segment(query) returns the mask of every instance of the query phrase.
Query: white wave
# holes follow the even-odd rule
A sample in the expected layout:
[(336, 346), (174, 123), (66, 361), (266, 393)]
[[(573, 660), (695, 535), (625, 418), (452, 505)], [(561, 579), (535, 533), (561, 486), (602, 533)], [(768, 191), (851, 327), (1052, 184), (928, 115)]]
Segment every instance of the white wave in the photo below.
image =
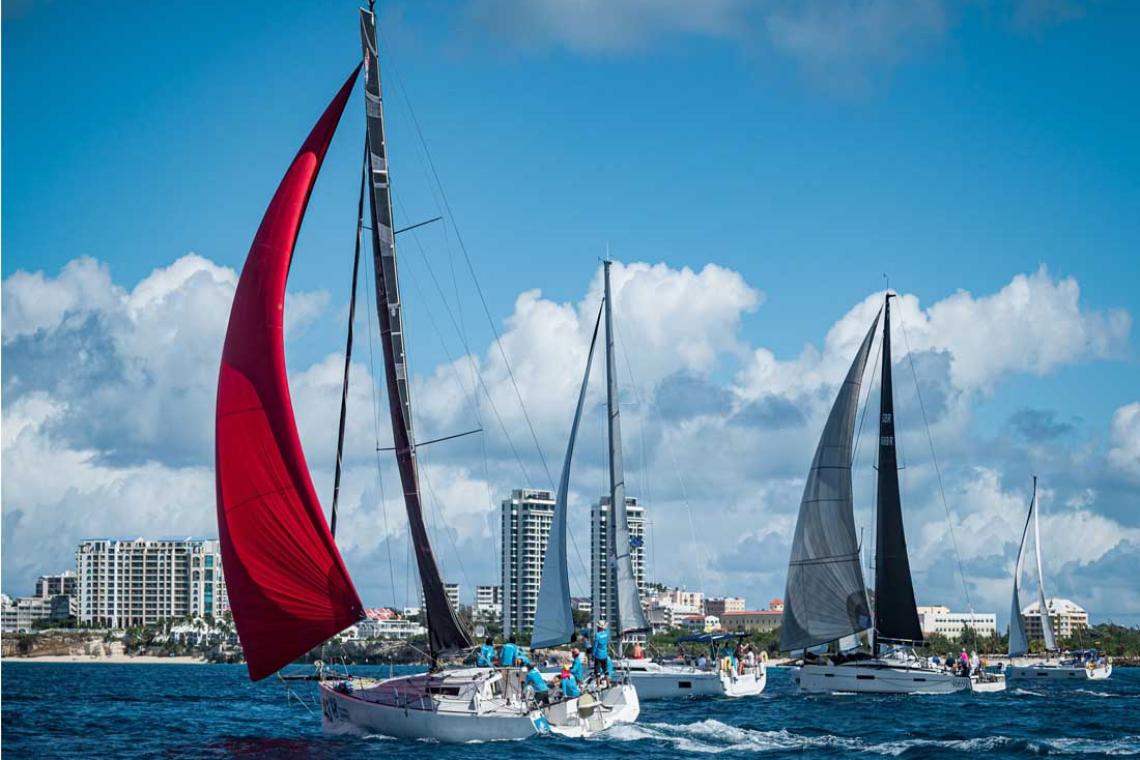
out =
[(1101, 697), (1112, 697), (1117, 695), (1106, 692), (1093, 690), (1085, 688), (1078, 688), (1072, 691), (1076, 693), (1092, 696)]
[[(716, 720), (710, 719), (690, 724), (678, 725), (659, 723), (618, 724), (595, 739), (606, 741), (648, 741), (670, 745), (679, 751), (706, 754), (717, 754), (725, 752), (752, 752), (756, 753), (834, 748), (850, 753), (897, 757), (917, 748), (950, 749), (958, 752), (989, 753), (1024, 741), (999, 735), (962, 739), (904, 739), (871, 744), (860, 738), (831, 735), (812, 736), (793, 733), (787, 730), (763, 731), (732, 726)], [(1140, 756), (1140, 737), (1129, 736), (1109, 741), (1089, 739), (1040, 739), (1028, 743), (1032, 750), (1046, 754), (1056, 753), (1079, 754), (1097, 753), (1113, 756)]]
[(1021, 688), (1016, 688), (1008, 692), (1011, 694), (1022, 696), (1044, 696), (1043, 693)]

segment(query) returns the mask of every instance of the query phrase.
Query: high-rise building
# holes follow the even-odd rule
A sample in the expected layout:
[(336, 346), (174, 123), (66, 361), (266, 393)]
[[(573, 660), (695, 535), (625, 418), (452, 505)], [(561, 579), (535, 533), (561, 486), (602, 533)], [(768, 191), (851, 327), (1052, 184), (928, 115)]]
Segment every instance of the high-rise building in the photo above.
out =
[(94, 538), (80, 541), (76, 553), (79, 618), (84, 623), (97, 623), (117, 628), (139, 625), (154, 625), (166, 619), (197, 615), (221, 615), (229, 609), (223, 572), (220, 545), (217, 540), (186, 537), (164, 537), (159, 539), (129, 538)]
[(554, 496), (549, 490), (514, 489), (510, 498), (501, 502), (501, 533), (502, 537), (501, 560), (503, 629), (505, 634), (530, 631), (533, 625), (546, 548), (554, 512)]
[[(446, 583), (445, 581), (444, 586), (445, 593), (451, 604), (452, 608), (458, 611), (459, 607), (460, 584), (456, 583)], [(426, 599), (421, 589), (421, 609), (426, 609)]]
[[(606, 620), (614, 631), (618, 628), (616, 594), (616, 569), (611, 561), (611, 545), (614, 538), (609, 496), (604, 496), (591, 508), (591, 582), (593, 609), (593, 621)], [(630, 548), (634, 575), (640, 596), (644, 597), (646, 592), (645, 567), (645, 508), (638, 504), (636, 497), (626, 496), (627, 519), (631, 540), (635, 545)]]

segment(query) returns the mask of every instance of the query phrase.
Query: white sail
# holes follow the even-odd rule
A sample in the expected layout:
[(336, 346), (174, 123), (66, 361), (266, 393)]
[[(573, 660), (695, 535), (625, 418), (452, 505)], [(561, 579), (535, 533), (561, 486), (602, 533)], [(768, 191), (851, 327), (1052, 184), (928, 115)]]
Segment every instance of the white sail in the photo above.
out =
[(1038, 597), (1042, 630), (1045, 643), (1046, 651), (1057, 651), (1057, 646), (1046, 602), (1043, 582), (1042, 561), (1041, 555), (1042, 551), (1039, 529), (1038, 512), (1035, 486), (1034, 491), (1033, 517), (1035, 548), (1035, 553), (1038, 581)]
[(1015, 567), (1011, 609), (1009, 648), (1010, 657), (1025, 655), (1029, 652), (1029, 644), (1021, 614), (1022, 605), (1020, 595), (1022, 577), (1028, 540), (1028, 532), (1031, 520), (1033, 519), (1036, 496), (1036, 478), (1034, 478), (1034, 491), (1018, 551)]

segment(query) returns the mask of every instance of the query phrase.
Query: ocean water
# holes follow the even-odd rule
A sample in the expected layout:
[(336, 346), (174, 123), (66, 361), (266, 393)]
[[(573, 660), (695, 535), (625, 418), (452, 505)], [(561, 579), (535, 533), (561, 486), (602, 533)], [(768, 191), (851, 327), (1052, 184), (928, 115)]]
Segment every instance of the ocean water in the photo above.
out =
[[(39, 664), (4, 662), (2, 668), (2, 749), (5, 760), (20, 758), (156, 758), (314, 759), (399, 758), (497, 760), (519, 758), (604, 760), (635, 757), (676, 758), (715, 754), (721, 758), (950, 758), (976, 752), (993, 758), (1140, 756), (1140, 669), (1117, 669), (1109, 681), (1015, 687), (1002, 694), (893, 697), (855, 696), (805, 696), (796, 694), (785, 669), (771, 669), (767, 691), (760, 697), (742, 700), (645, 702), (640, 721), (584, 742), (543, 735), (526, 741), (449, 746), (426, 742), (405, 742), (372, 736), (324, 736), (319, 717), (288, 697), (284, 686), (275, 680), (251, 685), (242, 666)], [(300, 683), (298, 690), (311, 698), (313, 685)], [(381, 675), (387, 669), (359, 668)]]

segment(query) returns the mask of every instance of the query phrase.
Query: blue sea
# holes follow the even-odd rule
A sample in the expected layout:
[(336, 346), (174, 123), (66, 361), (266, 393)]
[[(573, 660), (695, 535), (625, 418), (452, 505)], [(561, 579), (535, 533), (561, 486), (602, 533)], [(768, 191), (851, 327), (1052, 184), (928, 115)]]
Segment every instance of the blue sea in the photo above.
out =
[[(640, 721), (585, 742), (545, 736), (519, 742), (451, 746), (360, 736), (323, 736), (319, 717), (302, 704), (288, 699), (285, 687), (274, 679), (252, 685), (243, 666), (59, 664), (2, 663), (2, 749), (5, 760), (20, 758), (84, 760), (91, 758), (212, 758), (336, 760), (385, 757), (477, 760), (542, 759), (677, 758), (709, 753), (724, 758), (833, 758), (863, 757), (948, 758), (976, 752), (995, 758), (1140, 756), (1140, 669), (1117, 669), (1108, 681), (1046, 686), (1035, 683), (1000, 694), (896, 697), (848, 696), (804, 696), (796, 694), (785, 669), (771, 669), (768, 688), (762, 697), (732, 701), (681, 701), (644, 703)], [(314, 686), (300, 683), (298, 690), (311, 699)], [(387, 668), (358, 668), (360, 672), (387, 674)]]

